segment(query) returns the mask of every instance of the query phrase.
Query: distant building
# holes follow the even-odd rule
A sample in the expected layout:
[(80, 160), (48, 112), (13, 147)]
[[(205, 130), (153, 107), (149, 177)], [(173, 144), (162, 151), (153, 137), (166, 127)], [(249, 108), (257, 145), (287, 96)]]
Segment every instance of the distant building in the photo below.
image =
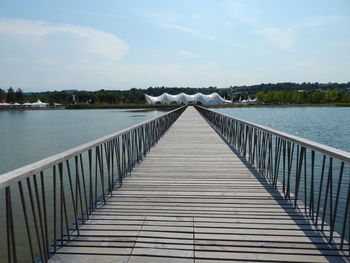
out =
[(213, 105), (227, 103), (231, 103), (231, 101), (230, 100), (226, 100), (219, 95), (218, 93), (214, 92), (214, 93), (207, 95), (205, 95), (201, 93), (197, 93), (193, 95), (189, 95), (184, 93), (182, 93), (175, 95), (171, 95), (167, 93), (163, 93), (163, 94), (157, 97), (154, 97), (146, 94), (145, 96), (147, 104), (169, 104), (173, 102), (179, 103), (186, 104), (192, 103), (197, 104), (197, 103), (205, 105)]
[(50, 105), (47, 103), (42, 102), (38, 99), (36, 102), (32, 103), (27, 102), (22, 104), (15, 102), (17, 103), (0, 103), (0, 108), (3, 109), (11, 109), (28, 108), (34, 108), (32, 109), (41, 108), (46, 108)]

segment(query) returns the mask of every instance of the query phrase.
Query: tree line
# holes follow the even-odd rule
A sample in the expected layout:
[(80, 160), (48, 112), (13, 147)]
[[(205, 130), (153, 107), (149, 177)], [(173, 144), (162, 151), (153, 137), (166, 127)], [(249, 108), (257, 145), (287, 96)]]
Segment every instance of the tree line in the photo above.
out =
[(308, 92), (306, 91), (300, 90), (298, 91), (271, 91), (265, 92), (261, 91), (256, 93), (256, 96), (260, 102), (269, 103), (280, 103), (284, 104), (288, 103), (293, 104), (318, 103), (339, 103), (346, 102), (346, 103), (350, 102), (350, 94), (345, 91), (332, 90), (324, 91), (320, 91), (320, 90)]
[(194, 94), (198, 92), (205, 94), (209, 94), (216, 92), (221, 96), (232, 101), (236, 101), (250, 97), (258, 97), (259, 101), (267, 103), (323, 103), (350, 102), (350, 82), (346, 83), (288, 83), (264, 84), (245, 86), (231, 86), (227, 88), (218, 88), (214, 86), (200, 88), (182, 87), (150, 87), (146, 89), (114, 90), (83, 91), (73, 90), (24, 93), (21, 89), (14, 89), (11, 87), (6, 90), (0, 88), (0, 102), (18, 103), (29, 102), (34, 102), (39, 99), (48, 103), (59, 103), (64, 105), (77, 104), (110, 105), (133, 104), (145, 104), (145, 94), (153, 96), (158, 96), (164, 93), (175, 94), (183, 92), (189, 94)]
[(9, 103), (15, 103), (15, 102), (19, 103), (23, 103), (25, 100), (25, 96), (22, 90), (19, 87), (16, 91), (11, 87), (6, 91), (0, 88), (0, 102), (5, 101)]

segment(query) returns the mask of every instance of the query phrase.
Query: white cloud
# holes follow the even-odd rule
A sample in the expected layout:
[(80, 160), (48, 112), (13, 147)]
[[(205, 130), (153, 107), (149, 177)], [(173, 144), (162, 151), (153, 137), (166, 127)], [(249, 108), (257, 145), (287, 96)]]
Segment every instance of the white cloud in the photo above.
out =
[(104, 68), (111, 67), (113, 68), (121, 59), (127, 55), (129, 48), (125, 42), (113, 34), (86, 27), (66, 24), (54, 24), (40, 21), (0, 18), (0, 74), (1, 86), (14, 86), (21, 87), (27, 91), (32, 90), (43, 90), (81, 88), (96, 89), (107, 85), (111, 86), (114, 83), (109, 83), (105, 73), (102, 69), (98, 73), (82, 68), (76, 68), (75, 65), (99, 65)]
[(320, 27), (345, 20), (349, 20), (350, 16), (324, 16), (318, 17), (311, 18), (305, 21), (299, 22), (292, 25), (285, 29), (283, 29), (276, 27), (265, 28), (261, 30), (258, 30), (258, 34), (262, 35), (272, 45), (282, 50), (287, 50), (293, 47), (295, 42), (296, 42), (297, 36), (298, 31), (315, 28), (316, 27)]
[[(22, 40), (23, 42), (23, 46), (33, 44), (33, 53), (40, 57), (41, 55), (40, 49), (44, 47), (46, 52), (51, 54), (53, 57), (57, 56), (55, 49), (59, 49), (61, 43), (57, 41), (58, 37), (65, 44), (67, 49), (79, 49), (78, 55), (92, 55), (110, 59), (118, 60), (125, 56), (129, 48), (125, 42), (112, 34), (86, 27), (64, 24), (58, 25), (52, 24), (42, 21), (25, 20), (15, 19), (6, 19), (2, 18), (0, 21), (0, 37), (3, 41), (15, 39), (18, 46)], [(41, 45), (36, 46), (38, 43)]]

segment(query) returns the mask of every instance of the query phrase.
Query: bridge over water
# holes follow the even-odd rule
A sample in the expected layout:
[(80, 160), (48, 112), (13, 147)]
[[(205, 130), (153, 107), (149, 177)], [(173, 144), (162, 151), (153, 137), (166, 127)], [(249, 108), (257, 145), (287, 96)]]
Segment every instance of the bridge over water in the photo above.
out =
[[(5, 241), (1, 245), (8, 262), (27, 262), (31, 261), (54, 262), (267, 262), (349, 262), (349, 195), (349, 153), (338, 150), (230, 117), (202, 108), (183, 107), (160, 117), (20, 169), (0, 176), (0, 185), (5, 197), (6, 222), (3, 226)], [(22, 223), (18, 223), (15, 219), (21, 213)]]

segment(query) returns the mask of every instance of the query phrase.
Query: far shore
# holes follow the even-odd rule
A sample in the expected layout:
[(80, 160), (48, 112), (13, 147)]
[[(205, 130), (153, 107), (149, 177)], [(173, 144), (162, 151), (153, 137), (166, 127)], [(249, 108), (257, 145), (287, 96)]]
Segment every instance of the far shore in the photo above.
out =
[(231, 104), (211, 105), (207, 105), (204, 107), (211, 108), (231, 108), (258, 107), (350, 107), (350, 103), (344, 104), (345, 105), (333, 103), (326, 103), (318, 104), (306, 103), (304, 104)]
[[(146, 104), (135, 104), (113, 105), (95, 105), (78, 104), (74, 105), (70, 105), (65, 108), (68, 109), (139, 109), (158, 109), (163, 110), (174, 109), (183, 105), (179, 104), (152, 104), (154, 105)], [(211, 108), (227, 108), (260, 107), (339, 107), (341, 106), (346, 107), (350, 107), (350, 103), (343, 103), (345, 104), (337, 103), (332, 103), (314, 104), (308, 103), (310, 104), (229, 104), (207, 105), (203, 105), (204, 107)]]
[[(182, 104), (121, 104), (114, 105), (110, 104), (101, 105), (85, 104), (73, 104), (57, 108), (51, 106), (42, 108), (19, 108), (15, 107), (11, 108), (1, 108), (0, 106), (0, 111), (3, 110), (19, 111), (28, 110), (62, 110), (66, 109), (71, 110), (75, 110), (86, 109), (84, 110), (93, 109), (130, 109), (161, 110), (172, 110), (178, 107), (182, 106)], [(203, 106), (207, 108), (254, 108), (267, 107), (271, 108), (278, 107), (350, 107), (350, 103), (329, 103), (311, 104), (312, 103), (299, 104), (239, 104), (235, 103), (233, 104), (204, 105)]]

